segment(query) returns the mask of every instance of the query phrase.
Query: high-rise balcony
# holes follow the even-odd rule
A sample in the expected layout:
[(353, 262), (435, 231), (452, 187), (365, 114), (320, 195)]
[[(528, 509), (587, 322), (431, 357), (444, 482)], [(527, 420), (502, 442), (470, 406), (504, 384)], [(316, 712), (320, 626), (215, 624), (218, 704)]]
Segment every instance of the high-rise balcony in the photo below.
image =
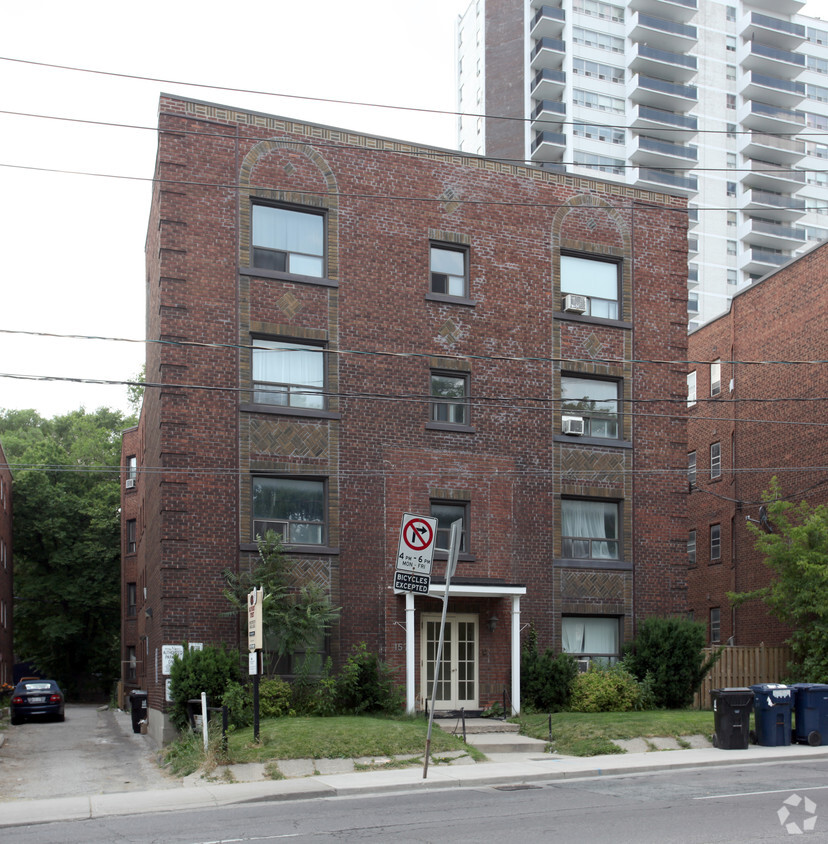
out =
[(647, 76), (652, 76), (675, 82), (685, 83), (694, 77), (697, 71), (697, 60), (695, 56), (654, 48), (644, 44), (633, 44), (630, 60), (628, 66), (631, 71)]
[(744, 192), (743, 210), (775, 221), (793, 221), (802, 217), (806, 210), (805, 200), (791, 195), (756, 189), (750, 189)]
[(637, 135), (630, 139), (627, 146), (627, 156), (633, 164), (657, 167), (678, 168), (682, 169), (697, 163), (698, 159), (697, 147), (641, 135)]
[(737, 60), (742, 68), (747, 71), (752, 70), (777, 76), (783, 78), (792, 78), (799, 74), (805, 67), (805, 55), (754, 41), (739, 43), (737, 50)]
[(751, 246), (766, 247), (773, 249), (792, 250), (803, 246), (806, 242), (806, 234), (803, 228), (763, 219), (749, 218), (738, 228), (738, 236), (741, 241)]
[[(560, 8), (562, 4), (561, 0), (530, 0), (530, 4), (532, 8), (536, 9), (540, 9), (544, 6), (549, 6), (555, 8)], [(759, 3), (755, 1), (754, 5), (759, 5)]]
[(560, 98), (565, 88), (566, 80), (566, 72), (550, 68), (542, 68), (533, 76), (531, 95), (534, 100), (554, 100)]
[(805, 94), (805, 87), (804, 83), (767, 75), (752, 70), (746, 75), (741, 93), (745, 99), (756, 100), (771, 105), (791, 108), (799, 105)]
[(805, 0), (751, 0), (750, 5), (755, 8), (767, 10), (769, 12), (780, 15), (792, 15), (800, 13), (805, 5)]
[(633, 170), (634, 182), (650, 189), (661, 190), (670, 193), (682, 193), (688, 195), (698, 193), (698, 181), (695, 176), (663, 170), (657, 170), (643, 167)]
[(534, 107), (531, 116), (531, 129), (536, 132), (549, 131), (557, 131), (566, 118), (566, 104), (559, 101), (540, 100)]
[(800, 161), (805, 154), (805, 142), (797, 139), (757, 132), (739, 135), (740, 152), (745, 156), (775, 163), (792, 165)]
[(630, 126), (635, 129), (656, 136), (660, 139), (675, 141), (681, 143), (693, 139), (697, 133), (698, 124), (695, 116), (678, 113), (646, 105), (630, 104)]
[(738, 30), (743, 40), (748, 41), (754, 40), (758, 42), (788, 50), (794, 49), (804, 41), (806, 34), (804, 26), (796, 23), (759, 12), (752, 11), (742, 17), (738, 23)]
[(756, 100), (749, 100), (740, 107), (737, 116), (737, 120), (744, 128), (766, 133), (777, 133), (796, 134), (804, 128), (806, 119), (803, 111), (789, 109), (764, 103)]
[(626, 86), (626, 95), (631, 102), (679, 112), (686, 112), (696, 106), (698, 101), (696, 86), (684, 85), (638, 74), (629, 79)]
[(562, 34), (565, 22), (565, 13), (562, 9), (547, 5), (542, 5), (532, 19), (530, 32), (530, 36), (535, 39), (539, 39), (545, 37), (559, 38)]
[(697, 31), (695, 26), (668, 20), (641, 12), (633, 12), (628, 15), (626, 27), (626, 34), (632, 41), (645, 43), (652, 47), (675, 52), (688, 52), (695, 44), (697, 40)]
[(532, 161), (541, 162), (555, 162), (561, 160), (566, 150), (566, 134), (548, 131), (537, 132), (531, 146), (531, 157)]
[(536, 70), (546, 67), (551, 68), (560, 68), (566, 53), (565, 42), (555, 38), (545, 37), (537, 40), (531, 54), (531, 66)]
[(750, 170), (742, 175), (742, 186), (783, 193), (796, 191), (800, 187), (805, 184), (805, 172), (790, 167), (756, 159), (750, 159)]
[(765, 274), (778, 268), (791, 260), (792, 255), (787, 251), (781, 254), (771, 250), (754, 247), (746, 250), (745, 255), (746, 261), (742, 264), (741, 268), (744, 272)]
[(687, 22), (694, 16), (698, 7), (697, 0), (629, 0), (628, 7), (632, 10), (654, 15), (663, 19)]

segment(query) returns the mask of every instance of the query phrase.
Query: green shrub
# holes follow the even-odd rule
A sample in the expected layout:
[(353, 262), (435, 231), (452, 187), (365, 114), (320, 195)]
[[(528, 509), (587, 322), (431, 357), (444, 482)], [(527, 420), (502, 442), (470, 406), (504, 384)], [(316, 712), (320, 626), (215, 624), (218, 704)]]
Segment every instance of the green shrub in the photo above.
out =
[(265, 718), (281, 717), (294, 714), (291, 706), (292, 690), (289, 683), (279, 678), (260, 679), (259, 691), (260, 717)]
[(521, 699), (523, 706), (535, 711), (544, 712), (562, 711), (568, 708), (572, 683), (577, 674), (577, 666), (573, 657), (565, 653), (555, 654), (548, 648), (543, 654), (539, 653), (537, 643), (537, 632), (532, 624), (521, 654)]
[(229, 722), (232, 727), (237, 728), (249, 726), (253, 721), (252, 688), (248, 685), (243, 685), (237, 682), (229, 682), (221, 699), (221, 704), (228, 707), (229, 713)]
[(573, 683), (570, 704), (571, 710), (575, 712), (605, 712), (628, 711), (636, 707), (640, 698), (639, 684), (633, 676), (620, 665), (606, 668), (593, 664), (587, 672), (578, 674)]
[(184, 729), (189, 725), (187, 705), (188, 700), (200, 698), (202, 692), (206, 693), (209, 705), (219, 706), (229, 683), (238, 682), (239, 653), (228, 651), (223, 648), (207, 645), (201, 650), (190, 650), (185, 647), (183, 657), (176, 656), (171, 667), (170, 675), (173, 706), (170, 716), (175, 727), (180, 730)]
[(394, 685), (392, 669), (375, 654), (368, 651), (365, 643), (361, 642), (353, 648), (336, 680), (335, 687), (337, 710), (343, 714), (384, 713), (389, 714), (399, 714), (404, 702), (402, 692)]
[(721, 651), (706, 660), (703, 651), (706, 641), (706, 630), (704, 624), (685, 619), (650, 617), (639, 623), (637, 634), (624, 658), (624, 666), (641, 681), (650, 673), (652, 692), (656, 708), (683, 708), (691, 704), (695, 693), (705, 675), (720, 656)]

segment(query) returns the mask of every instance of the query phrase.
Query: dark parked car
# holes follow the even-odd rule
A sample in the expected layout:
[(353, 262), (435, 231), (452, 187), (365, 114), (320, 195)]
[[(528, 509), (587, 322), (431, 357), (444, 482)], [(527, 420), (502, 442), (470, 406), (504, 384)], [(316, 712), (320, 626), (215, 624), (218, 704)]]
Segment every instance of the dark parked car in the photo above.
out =
[(12, 693), (10, 712), (11, 721), (13, 725), (19, 724), (28, 718), (42, 716), (51, 717), (59, 721), (64, 721), (64, 695), (56, 682), (52, 680), (36, 679), (29, 678), (20, 681), (15, 687)]

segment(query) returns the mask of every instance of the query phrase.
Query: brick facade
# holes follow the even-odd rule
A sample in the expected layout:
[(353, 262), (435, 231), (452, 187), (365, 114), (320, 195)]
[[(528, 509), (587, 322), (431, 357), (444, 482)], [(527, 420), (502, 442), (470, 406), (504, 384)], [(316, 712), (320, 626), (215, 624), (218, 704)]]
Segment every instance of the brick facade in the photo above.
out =
[[(827, 383), (823, 365), (775, 363), (761, 366), (760, 361), (778, 362), (824, 360), (828, 357), (828, 344), (821, 318), (828, 299), (828, 245), (819, 246), (734, 297), (729, 312), (689, 335), (690, 368), (696, 372), (697, 402), (690, 408), (688, 452), (696, 453), (697, 479), (688, 501), (688, 529), (696, 531), (696, 561), (688, 571), (688, 602), (695, 618), (710, 625), (711, 610), (719, 610), (721, 626), (719, 641), (742, 645), (781, 645), (789, 631), (757, 601), (732, 610), (725, 593), (751, 591), (768, 583), (769, 572), (754, 549), (754, 540), (746, 525), (746, 519), (758, 520), (762, 495), (776, 475), (783, 495), (815, 505), (828, 502), (828, 495), (822, 486), (825, 449), (823, 402)], [(711, 362), (721, 361), (720, 393), (711, 397)], [(721, 476), (711, 478), (711, 446), (720, 445)], [(710, 532), (720, 525), (720, 559), (711, 559)]]
[(0, 683), (12, 684), (14, 675), (13, 620), (13, 589), (12, 528), (13, 515), (12, 486), (12, 474), (0, 445)]
[[(164, 95), (160, 103), (158, 168), (147, 241), (147, 387), (139, 427), (124, 437), (124, 455), (138, 453), (138, 489), (124, 493), (124, 519), (137, 518), (138, 538), (134, 563), (125, 555), (124, 572), (139, 585), (136, 618), (123, 623), (146, 657), (138, 660), (136, 683), (147, 688), (152, 713), (164, 711), (162, 646), (190, 642), (240, 644), (237, 626), (223, 615), (222, 570), (250, 565), (253, 553), (252, 487), (256, 477), (296, 477), (325, 485), (324, 541), (292, 548), (299, 577), (320, 582), (343, 612), (329, 643), (335, 665), (361, 640), (402, 672), (406, 659), (406, 598), (391, 589), (401, 517), (406, 512), (429, 514), (431, 501), (461, 502), (469, 514), (467, 550), (460, 558), (456, 581), (465, 593), (449, 601), (449, 613), (474, 629), (478, 705), (498, 699), (509, 682), (514, 590), (524, 589), (519, 618), (538, 627), (541, 645), (560, 649), (562, 614), (618, 618), (622, 641), (632, 636), (637, 617), (685, 611), (685, 479), (661, 470), (682, 465), (685, 456), (686, 262), (686, 218), (682, 199)], [(252, 267), (251, 218), (254, 202), (324, 213), (325, 275), (317, 278)], [(251, 347), (258, 339), (317, 344), (325, 348), (325, 409), (309, 410), (262, 403), (252, 391)], [(616, 439), (561, 435), (560, 373), (617, 382), (621, 420)], [(567, 496), (614, 502), (621, 527), (616, 559), (564, 558), (559, 528), (561, 500)], [(605, 319), (562, 311), (560, 252), (618, 262), (618, 317)], [(461, 297), (431, 292), (428, 254), (434, 241), (467, 249), (468, 291)], [(446, 425), (430, 418), (432, 371), (468, 378), (468, 416), (462, 425)], [(440, 613), (438, 598), (415, 598), (417, 694), (421, 706), (420, 635), (422, 614)]]

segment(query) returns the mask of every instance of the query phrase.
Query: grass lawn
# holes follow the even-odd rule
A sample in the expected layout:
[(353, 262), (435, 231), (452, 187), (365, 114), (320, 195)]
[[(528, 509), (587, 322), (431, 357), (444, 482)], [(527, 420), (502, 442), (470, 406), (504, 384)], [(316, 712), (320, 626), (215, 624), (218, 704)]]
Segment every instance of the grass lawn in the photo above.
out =
[[(696, 734), (711, 735), (714, 728), (714, 717), (712, 711), (686, 710), (656, 710), (637, 712), (581, 713), (564, 712), (551, 714), (551, 739), (552, 749), (564, 755), (583, 756), (624, 752), (610, 740), (655, 737), (678, 737)], [(549, 741), (550, 735), (550, 716), (545, 714), (520, 715), (521, 734)]]

